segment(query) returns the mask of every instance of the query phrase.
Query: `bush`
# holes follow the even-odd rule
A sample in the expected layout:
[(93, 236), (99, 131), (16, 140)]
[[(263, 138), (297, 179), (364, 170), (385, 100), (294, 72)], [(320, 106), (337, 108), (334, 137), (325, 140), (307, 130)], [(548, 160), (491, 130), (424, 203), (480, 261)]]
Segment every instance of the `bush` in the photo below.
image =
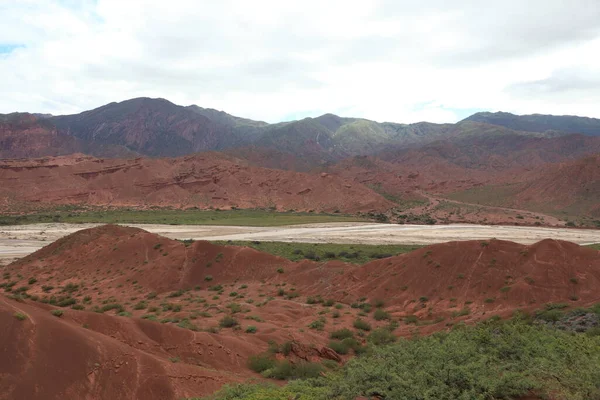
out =
[(371, 329), (371, 325), (367, 322), (359, 318), (354, 321), (353, 326), (357, 329), (359, 329), (365, 331), (370, 331)]
[(267, 354), (260, 354), (258, 355), (250, 356), (248, 360), (248, 367), (252, 370), (256, 372), (261, 373), (264, 371), (272, 369), (275, 367), (276, 361), (272, 357)]
[(347, 343), (346, 343), (339, 341), (330, 341), (328, 347), (335, 351), (337, 353), (341, 355), (345, 355), (349, 353), (350, 348)]
[(57, 317), (61, 317), (64, 313), (64, 311), (63, 310), (55, 309), (53, 310), (51, 310), (51, 314)]
[(230, 316), (226, 316), (222, 318), (219, 323), (219, 326), (223, 328), (229, 328), (234, 327), (238, 325), (238, 321), (234, 318)]
[(335, 303), (336, 302), (332, 299), (329, 299), (325, 301), (322, 304), (323, 306), (330, 307), (334, 305)]
[(62, 307), (67, 307), (69, 306), (77, 303), (77, 300), (73, 298), (69, 297), (65, 297), (67, 298), (60, 298), (56, 303), (57, 306)]
[(330, 337), (331, 339), (335, 339), (342, 340), (346, 338), (350, 338), (354, 337), (354, 333), (349, 329), (346, 328), (342, 329), (331, 332)]
[(315, 330), (322, 331), (324, 328), (325, 324), (325, 320), (322, 318), (319, 319), (314, 321), (309, 324), (308, 327)]
[(15, 312), (13, 315), (14, 317), (20, 321), (27, 319), (27, 316), (24, 314), (20, 312)]
[(166, 297), (170, 298), (173, 298), (182, 296), (185, 292), (184, 291), (180, 289), (180, 290), (175, 291), (171, 293)]
[[(337, 371), (330, 371), (323, 377), (314, 380), (294, 381), (285, 386), (246, 385), (227, 387), (214, 396), (214, 400), (286, 400), (292, 398), (318, 400), (341, 399), (353, 399), (359, 396), (387, 399), (430, 399), (443, 400), (466, 399), (513, 399), (530, 397), (533, 392), (537, 398), (558, 398), (567, 400), (600, 399), (598, 360), (600, 356), (600, 336), (570, 333), (529, 324), (521, 321), (486, 324), (416, 337), (383, 347), (373, 346), (362, 356), (351, 359)], [(279, 366), (268, 364), (262, 371), (277, 370), (276, 377), (304, 377), (309, 374), (297, 373), (288, 362)]]
[(319, 377), (321, 373), (324, 369), (322, 365), (314, 363), (304, 362), (300, 362), (296, 364), (292, 364), (287, 360), (282, 360), (284, 361), (277, 362), (271, 373), (270, 372), (269, 377), (282, 380), (289, 379), (302, 379), (315, 378)]
[(373, 316), (376, 321), (387, 320), (391, 319), (390, 318), (390, 316), (387, 312), (380, 308), (376, 309)]
[(397, 339), (389, 329), (385, 328), (380, 328), (375, 330), (368, 336), (367, 340), (371, 343), (375, 345), (384, 345), (393, 343)]
[(257, 331), (257, 327), (255, 326), (248, 326), (245, 331), (247, 333), (256, 333)]
[(134, 305), (134, 310), (142, 310), (147, 308), (147, 303), (145, 301), (141, 301)]

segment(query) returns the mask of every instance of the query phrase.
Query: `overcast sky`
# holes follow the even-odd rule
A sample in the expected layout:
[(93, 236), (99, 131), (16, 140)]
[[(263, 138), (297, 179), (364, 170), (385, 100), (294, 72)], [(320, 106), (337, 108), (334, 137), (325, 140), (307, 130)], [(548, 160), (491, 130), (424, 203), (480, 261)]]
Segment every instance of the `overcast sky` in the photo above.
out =
[(75, 113), (111, 102), (142, 96), (163, 97), (183, 106), (191, 104), (224, 110), (232, 114), (272, 122), (320, 115), (327, 112), (382, 121), (409, 122), (423, 121), (454, 122), (480, 110), (532, 113), (567, 114), (600, 117), (600, 0), (504, 0), (500, 1), (332, 0), (167, 0), (0, 0), (0, 113), (16, 111), (44, 112), (56, 114)]

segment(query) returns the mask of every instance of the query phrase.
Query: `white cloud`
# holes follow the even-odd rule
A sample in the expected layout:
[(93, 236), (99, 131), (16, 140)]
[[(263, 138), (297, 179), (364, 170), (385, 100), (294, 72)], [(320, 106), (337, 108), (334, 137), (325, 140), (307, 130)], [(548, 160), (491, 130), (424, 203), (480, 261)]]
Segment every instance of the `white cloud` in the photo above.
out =
[(63, 1), (25, 0), (0, 0), (0, 93), (0, 112), (21, 111), (71, 113), (138, 96), (163, 97), (177, 103), (222, 109), (236, 115), (275, 122), (293, 114), (337, 113), (382, 121), (413, 122), (417, 121), (452, 122), (459, 118), (456, 109), (486, 109), (525, 113), (573, 114), (600, 117), (597, 101), (600, 97), (600, 86), (586, 83), (600, 80), (600, 3), (595, 0), (562, 1), (556, 0), (485, 2), (464, 0), (416, 2), (408, 0), (346, 1), (188, 0), (151, 1), (133, 0)]

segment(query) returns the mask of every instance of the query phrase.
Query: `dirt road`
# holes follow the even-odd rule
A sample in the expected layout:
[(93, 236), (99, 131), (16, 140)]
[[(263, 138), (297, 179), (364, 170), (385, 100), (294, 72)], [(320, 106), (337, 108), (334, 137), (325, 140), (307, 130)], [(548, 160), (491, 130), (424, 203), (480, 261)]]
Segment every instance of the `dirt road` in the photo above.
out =
[[(402, 225), (359, 223), (327, 223), (276, 227), (199, 226), (195, 225), (130, 225), (174, 239), (219, 240), (251, 240), (320, 243), (408, 244), (429, 244), (449, 241), (474, 239), (481, 240), (493, 238), (508, 240), (528, 244), (547, 238), (567, 240), (580, 244), (600, 243), (600, 230), (586, 230), (559, 228), (471, 225)], [(36, 224), (32, 225), (5, 226), (0, 229), (0, 262), (4, 263), (31, 253), (53, 241), (79, 230), (97, 226), (97, 224)]]

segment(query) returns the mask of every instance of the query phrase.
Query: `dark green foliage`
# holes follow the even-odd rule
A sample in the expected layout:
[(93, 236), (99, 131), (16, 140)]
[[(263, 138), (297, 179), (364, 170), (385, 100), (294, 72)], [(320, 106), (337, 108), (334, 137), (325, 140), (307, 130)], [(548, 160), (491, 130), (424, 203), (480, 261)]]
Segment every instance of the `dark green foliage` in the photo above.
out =
[[(600, 398), (600, 368), (600, 336), (593, 334), (575, 334), (528, 324), (519, 318), (509, 322), (494, 321), (478, 325), (411, 339), (402, 339), (385, 347), (373, 346), (366, 354), (352, 359), (337, 371), (328, 371), (327, 375), (314, 379), (295, 381), (283, 387), (243, 386), (226, 388), (212, 398), (220, 400), (272, 400), (286, 400), (290, 398), (317, 400), (330, 400), (353, 399), (360, 396), (388, 399), (441, 400), (487, 400), (523, 398), (535, 393), (536, 397), (567, 400), (591, 400)], [(301, 376), (290, 372), (290, 364), (278, 368), (268, 365), (268, 369), (288, 375)]]
[(145, 301), (141, 301), (137, 303), (133, 306), (134, 310), (142, 310), (147, 308), (147, 303)]
[(273, 368), (276, 362), (274, 358), (268, 354), (260, 354), (258, 355), (250, 356), (248, 360), (248, 367), (252, 370), (259, 373)]
[(61, 317), (64, 313), (64, 311), (63, 310), (55, 309), (53, 310), (51, 310), (51, 314), (57, 317)]
[(330, 334), (330, 338), (332, 339), (336, 339), (341, 340), (346, 338), (350, 338), (354, 337), (354, 333), (349, 329), (345, 328), (340, 330), (334, 331)]
[(374, 319), (378, 321), (384, 320), (388, 320), (390, 319), (390, 315), (387, 312), (380, 308), (379, 308), (377, 309), (376, 309), (373, 315)]
[(397, 340), (396, 336), (387, 328), (380, 328), (375, 330), (368, 336), (367, 340), (371, 343), (375, 345), (384, 345), (393, 343)]
[(175, 291), (169, 294), (167, 297), (172, 298), (178, 297), (182, 296), (185, 292), (185, 291), (180, 289), (180, 290)]
[(328, 347), (335, 351), (337, 353), (341, 355), (344, 355), (349, 353), (350, 347), (347, 342), (337, 341), (333, 340), (335, 341), (330, 341)]
[(222, 318), (219, 323), (219, 326), (223, 328), (230, 328), (238, 325), (238, 321), (234, 318), (230, 316), (226, 316)]
[(281, 242), (260, 242), (259, 244), (249, 241), (217, 241), (214, 243), (229, 245), (247, 246), (294, 261), (299, 261), (303, 259), (309, 259), (314, 261), (318, 261), (336, 259), (346, 262), (357, 264), (362, 264), (380, 258), (409, 252), (420, 248), (423, 246), (415, 245), (378, 245), (356, 244), (343, 244), (321, 243), (317, 244), (307, 243), (295, 243), (293, 244)]
[(353, 326), (357, 329), (359, 329), (365, 331), (370, 331), (371, 329), (371, 325), (367, 322), (359, 318), (354, 321)]
[(307, 326), (311, 329), (322, 331), (324, 328), (326, 320), (323, 318), (319, 318), (319, 319), (312, 322)]

